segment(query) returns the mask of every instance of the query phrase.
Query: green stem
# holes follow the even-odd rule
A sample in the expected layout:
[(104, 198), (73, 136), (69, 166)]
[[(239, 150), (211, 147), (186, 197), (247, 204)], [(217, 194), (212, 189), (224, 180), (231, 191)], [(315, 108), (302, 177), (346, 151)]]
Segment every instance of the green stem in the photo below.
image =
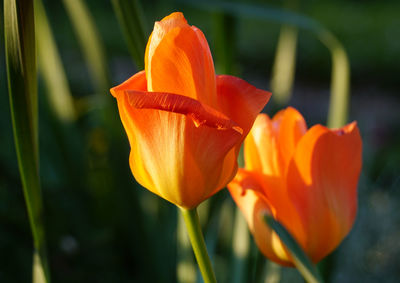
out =
[(182, 208), (180, 208), (182, 214), (184, 219), (189, 236), (192, 247), (199, 267), (204, 281), (206, 283), (217, 283), (214, 273), (209, 256), (208, 255), (203, 235), (201, 229), (197, 212), (195, 208), (189, 210)]

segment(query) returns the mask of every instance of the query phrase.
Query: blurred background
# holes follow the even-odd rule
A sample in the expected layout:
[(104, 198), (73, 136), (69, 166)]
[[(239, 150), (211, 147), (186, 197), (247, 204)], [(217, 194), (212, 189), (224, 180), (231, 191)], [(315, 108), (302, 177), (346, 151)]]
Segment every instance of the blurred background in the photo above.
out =
[[(328, 282), (399, 282), (400, 274), (400, 127), (400, 2), (395, 0), (330, 0), (198, 2), (192, 1), (131, 1), (139, 10), (143, 34), (136, 42), (136, 52), (120, 24), (116, 1), (74, 0), (35, 2), (36, 34), (38, 41), (39, 89), (40, 168), (48, 254), (53, 282), (196, 282), (192, 254), (174, 206), (158, 198), (136, 184), (128, 165), (129, 145), (118, 116), (116, 103), (107, 89), (124, 81), (143, 67), (144, 46), (155, 22), (174, 11), (182, 11), (190, 24), (199, 27), (207, 37), (215, 62), (217, 73), (227, 73), (239, 76), (261, 89), (272, 90), (274, 97), (263, 111), (270, 115), (288, 105), (294, 106), (304, 115), (309, 127), (317, 123), (326, 124), (331, 91), (332, 51), (321, 39), (320, 28), (331, 33), (346, 51), (351, 72), (349, 121), (357, 120), (363, 137), (363, 169), (359, 184), (359, 207), (357, 219), (352, 231), (336, 252), (323, 263), (321, 268)], [(30, 282), (31, 278), (33, 243), (17, 163), (11, 123), (4, 55), (4, 35), (1, 29), (0, 76), (0, 252), (0, 282)], [(200, 207), (200, 214), (209, 252), (212, 256), (219, 282), (238, 282), (237, 272), (248, 282), (303, 282), (296, 270), (277, 266), (263, 259), (257, 250), (251, 237), (245, 259), (238, 259), (233, 250), (236, 209), (227, 191), (223, 190)], [(286, 63), (278, 63), (279, 52), (283, 52)], [(279, 76), (278, 65), (283, 66), (283, 78)], [(314, 20), (306, 23), (295, 15)]]

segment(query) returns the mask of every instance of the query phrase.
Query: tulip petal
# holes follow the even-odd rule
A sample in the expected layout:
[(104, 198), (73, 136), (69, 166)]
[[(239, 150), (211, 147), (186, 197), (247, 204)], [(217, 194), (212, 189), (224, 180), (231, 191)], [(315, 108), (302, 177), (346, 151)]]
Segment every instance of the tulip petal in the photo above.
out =
[(196, 100), (180, 95), (168, 93), (150, 92), (131, 90), (124, 91), (128, 95), (128, 100), (131, 106), (138, 109), (154, 109), (167, 111), (187, 115), (192, 119), (196, 127), (203, 125), (216, 128), (222, 130), (233, 129), (242, 135), (243, 131), (238, 125), (223, 114), (215, 110), (208, 106), (203, 104)]
[(178, 27), (183, 27), (188, 26), (187, 22), (184, 16), (181, 12), (175, 12), (165, 17), (160, 21), (155, 22), (153, 31), (150, 36), (146, 47), (145, 56), (145, 69), (148, 70), (150, 66), (148, 66), (148, 58), (153, 58), (154, 51), (166, 33), (167, 34), (171, 29)]
[[(222, 114), (187, 97), (173, 94), (145, 92), (126, 90), (124, 95), (118, 97), (118, 105), (122, 121), (127, 132), (131, 147), (130, 165), (134, 176), (141, 185), (171, 202), (185, 208), (192, 208), (210, 195), (218, 186), (225, 156), (240, 140), (242, 136), (228, 119)], [(197, 125), (193, 123), (193, 119), (200, 121)]]
[(162, 21), (155, 25), (155, 29), (149, 42), (146, 60), (146, 73), (149, 91), (173, 93), (188, 96), (212, 107), (216, 107), (216, 90), (214, 66), (208, 44), (202, 32), (195, 27), (191, 27), (180, 18), (167, 25)]
[[(302, 115), (295, 109), (291, 107), (287, 107), (286, 109), (281, 111), (283, 115), (276, 114), (273, 120), (273, 123), (279, 123), (279, 126), (275, 124), (275, 128), (278, 128), (277, 140), (277, 144), (279, 147), (279, 151), (281, 164), (281, 168), (286, 168), (293, 154), (298, 143), (302, 136), (306, 133), (307, 129), (306, 123)], [(286, 172), (282, 172), (283, 176)]]
[[(290, 107), (280, 111), (270, 120), (268, 116), (264, 114), (260, 114), (257, 118), (252, 129), (245, 142), (245, 154), (246, 168), (250, 170), (256, 170), (270, 176), (280, 176), (285, 175), (287, 166), (293, 154), (298, 142), (307, 130), (305, 121), (301, 114), (294, 108)], [(269, 158), (262, 158), (267, 155)]]
[(259, 114), (256, 119), (252, 128), (244, 143), (245, 161), (246, 169), (256, 171), (264, 174), (268, 176), (279, 176), (281, 171), (280, 163), (277, 141), (277, 130), (272, 122), (266, 114)]
[(216, 77), (217, 85), (217, 89), (218, 109), (232, 120), (236, 122), (243, 131), (243, 135), (241, 140), (228, 154), (225, 159), (223, 173), (221, 174), (220, 185), (224, 185), (232, 179), (233, 177), (231, 172), (234, 171), (237, 166), (237, 162), (232, 160), (237, 160), (237, 158), (242, 142), (250, 130), (258, 113), (261, 111), (268, 101), (272, 93), (257, 88), (253, 86), (241, 79), (233, 76), (223, 75), (219, 75)]
[(300, 216), (307, 235), (306, 251), (316, 263), (334, 249), (349, 232), (355, 219), (357, 204), (357, 183), (361, 168), (361, 151), (362, 145), (359, 131), (357, 126), (354, 122), (338, 130), (331, 130), (320, 125), (312, 127), (299, 142), (287, 173), (287, 187), (289, 196)]
[(233, 181), (228, 184), (228, 188), (232, 197), (244, 215), (255, 240), (262, 253), (270, 259), (285, 266), (292, 266), (292, 264), (288, 253), (279, 238), (266, 224), (264, 220), (264, 214), (275, 214), (275, 210), (270, 204), (269, 200), (264, 196), (262, 186), (259, 182), (259, 178), (256, 173), (244, 170), (239, 168), (238, 172)]
[(259, 89), (239, 78), (227, 75), (218, 75), (216, 79), (217, 83), (218, 109), (228, 117), (237, 123), (243, 130), (244, 138), (250, 130), (257, 116), (262, 110), (270, 98), (271, 94), (270, 92)]

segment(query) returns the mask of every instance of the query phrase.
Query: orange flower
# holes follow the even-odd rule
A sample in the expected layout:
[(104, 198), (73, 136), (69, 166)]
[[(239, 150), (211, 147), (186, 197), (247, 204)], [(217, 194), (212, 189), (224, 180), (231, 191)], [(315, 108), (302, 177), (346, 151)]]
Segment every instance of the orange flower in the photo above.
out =
[(276, 262), (289, 266), (293, 265), (290, 256), (276, 234), (264, 223), (263, 214), (268, 213), (283, 224), (315, 263), (319, 261), (335, 249), (349, 232), (355, 219), (357, 207), (357, 185), (361, 167), (361, 159), (362, 143), (356, 122), (351, 123), (340, 129), (332, 130), (317, 124), (307, 131), (306, 123), (298, 111), (290, 107), (277, 113), (272, 120), (264, 113), (258, 116), (250, 133), (245, 141), (245, 169), (239, 169), (238, 173), (228, 187), (233, 198), (247, 219), (248, 224), (258, 246), (264, 255)]
[(216, 76), (208, 44), (202, 32), (194, 26), (189, 26), (182, 13), (174, 13), (156, 23), (147, 45), (145, 56), (145, 70), (136, 74), (122, 84), (111, 89), (112, 95), (117, 99), (120, 116), (131, 146), (130, 165), (133, 175), (140, 184), (154, 193), (183, 208), (192, 208), (220, 190), (235, 176), (237, 169), (237, 156), (242, 143), (257, 116), (269, 99), (270, 93), (256, 88), (238, 78), (224, 75)]

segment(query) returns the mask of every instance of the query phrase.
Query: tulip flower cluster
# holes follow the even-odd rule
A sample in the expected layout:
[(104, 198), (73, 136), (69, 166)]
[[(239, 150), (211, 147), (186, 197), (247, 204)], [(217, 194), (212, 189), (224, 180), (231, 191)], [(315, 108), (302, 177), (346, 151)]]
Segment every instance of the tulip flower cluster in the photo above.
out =
[[(199, 29), (189, 25), (181, 13), (174, 13), (156, 23), (147, 45), (145, 56), (145, 69), (111, 90), (112, 95), (117, 99), (120, 116), (131, 146), (130, 165), (133, 175), (140, 184), (152, 192), (184, 209), (192, 209), (227, 185), (233, 198), (244, 214), (257, 244), (265, 256), (283, 265), (294, 265), (291, 256), (276, 234), (265, 223), (263, 216), (266, 212), (283, 224), (313, 261), (317, 262), (334, 250), (349, 232), (355, 219), (357, 207), (357, 185), (361, 167), (361, 140), (358, 128), (355, 122), (334, 131), (318, 124), (307, 131), (306, 122), (298, 111), (290, 107), (281, 111), (272, 119), (260, 113), (270, 97), (271, 93), (258, 89), (237, 77), (215, 74), (213, 62), (207, 41)], [(245, 141), (245, 168), (238, 170), (237, 159), (242, 142)]]

